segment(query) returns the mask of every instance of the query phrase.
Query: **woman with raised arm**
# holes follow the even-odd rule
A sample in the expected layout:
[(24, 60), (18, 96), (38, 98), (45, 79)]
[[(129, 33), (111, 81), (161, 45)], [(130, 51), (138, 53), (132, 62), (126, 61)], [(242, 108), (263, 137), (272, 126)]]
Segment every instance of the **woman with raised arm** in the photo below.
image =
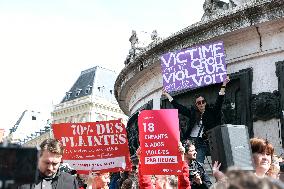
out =
[(196, 93), (194, 103), (196, 105), (189, 108), (177, 102), (170, 94), (163, 90), (163, 95), (165, 95), (174, 108), (178, 109), (179, 114), (181, 114), (189, 118), (189, 127), (186, 132), (186, 138), (195, 141), (195, 145), (197, 153), (197, 161), (204, 164), (205, 157), (208, 152), (209, 154), (209, 149), (207, 139), (207, 131), (221, 124), (222, 113), (221, 110), (224, 99), (225, 91), (227, 84), (230, 80), (228, 76), (223, 82), (213, 107), (208, 105), (206, 100), (203, 95)]

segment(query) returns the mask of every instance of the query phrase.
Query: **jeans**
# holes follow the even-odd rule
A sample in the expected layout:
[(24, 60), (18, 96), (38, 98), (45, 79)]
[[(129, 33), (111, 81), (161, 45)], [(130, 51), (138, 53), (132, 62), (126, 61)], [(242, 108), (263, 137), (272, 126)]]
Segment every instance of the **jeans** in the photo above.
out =
[(192, 138), (195, 142), (195, 146), (197, 154), (196, 160), (201, 163), (204, 163), (205, 157), (206, 156), (210, 154), (209, 150), (209, 146), (207, 142), (202, 138), (198, 137), (199, 138)]

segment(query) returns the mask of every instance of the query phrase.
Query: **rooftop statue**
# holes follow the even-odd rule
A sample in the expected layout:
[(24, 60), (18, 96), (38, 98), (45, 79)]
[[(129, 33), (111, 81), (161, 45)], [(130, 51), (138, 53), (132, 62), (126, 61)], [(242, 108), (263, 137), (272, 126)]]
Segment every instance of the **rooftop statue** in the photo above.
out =
[[(201, 20), (204, 21), (209, 20), (212, 16), (229, 9), (229, 4), (220, 0), (205, 0), (203, 6), (204, 13)], [(231, 0), (230, 2), (232, 2)]]
[(153, 30), (152, 34), (151, 35), (151, 39), (154, 40), (152, 41), (157, 40), (158, 36), (157, 30)]
[(138, 39), (137, 34), (135, 30), (132, 30), (132, 34), (129, 39), (129, 40), (131, 44), (131, 48), (136, 48), (136, 46), (138, 43)]
[(162, 37), (160, 36), (159, 35), (157, 31), (158, 30), (153, 30), (151, 34), (151, 42), (149, 43), (157, 42), (162, 40)]
[[(159, 37), (157, 30), (153, 30), (151, 33), (144, 31), (137, 32), (134, 30), (132, 30), (132, 33), (129, 39), (130, 43), (131, 43), (131, 47), (124, 63), (126, 65), (133, 61), (137, 55), (145, 50), (151, 43), (160, 41), (163, 38)], [(138, 41), (138, 37), (139, 35), (139, 39)]]
[[(239, 6), (243, 4), (254, 0), (229, 0), (229, 3), (224, 2), (220, 0), (205, 0), (203, 6), (204, 13), (201, 20), (204, 21), (205, 21), (213, 17), (214, 16), (218, 15), (218, 13), (222, 13), (222, 12), (233, 8), (237, 6)], [(262, 0), (257, 0), (260, 1)]]
[(132, 30), (132, 34), (129, 39), (130, 43), (131, 43), (131, 47), (124, 63), (125, 65), (129, 64), (132, 60), (134, 60), (136, 53), (137, 48), (138, 40), (137, 34), (135, 30)]
[[(252, 0), (230, 0), (234, 2), (233, 3), (237, 6), (239, 6), (243, 4), (249, 2), (254, 0)], [(257, 1), (261, 1), (262, 0), (258, 0)], [(253, 1), (256, 1), (256, 0), (255, 0)]]

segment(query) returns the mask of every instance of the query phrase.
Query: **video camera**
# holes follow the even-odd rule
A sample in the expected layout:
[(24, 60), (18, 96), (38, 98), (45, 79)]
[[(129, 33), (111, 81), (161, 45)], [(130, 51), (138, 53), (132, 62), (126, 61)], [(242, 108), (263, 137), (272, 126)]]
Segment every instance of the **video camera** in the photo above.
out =
[(190, 180), (193, 180), (196, 175), (199, 174), (200, 176), (200, 171), (199, 171), (195, 169), (190, 169), (189, 172), (189, 176)]
[(37, 163), (38, 161), (38, 152), (37, 148), (26, 148), (10, 144), (11, 145), (5, 146), (4, 146), (0, 144), (0, 189), (6, 189), (15, 187), (15, 185), (27, 184), (31, 183), (35, 183), (38, 177)]
[(280, 162), (279, 164), (280, 168), (280, 172), (282, 172), (283, 174), (284, 170), (284, 162)]

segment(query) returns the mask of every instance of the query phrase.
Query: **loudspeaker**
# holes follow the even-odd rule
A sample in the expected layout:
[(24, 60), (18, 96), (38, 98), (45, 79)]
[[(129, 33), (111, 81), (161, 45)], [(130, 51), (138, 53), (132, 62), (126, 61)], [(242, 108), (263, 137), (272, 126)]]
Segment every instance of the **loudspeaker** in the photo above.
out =
[(242, 170), (254, 170), (252, 159), (251, 147), (250, 146), (248, 131), (247, 127), (244, 125), (236, 125), (226, 124), (215, 127), (207, 132), (208, 136), (209, 144), (211, 154), (212, 164), (215, 161), (219, 161), (221, 164), (220, 170), (225, 171), (228, 167), (233, 166), (238, 168)]

